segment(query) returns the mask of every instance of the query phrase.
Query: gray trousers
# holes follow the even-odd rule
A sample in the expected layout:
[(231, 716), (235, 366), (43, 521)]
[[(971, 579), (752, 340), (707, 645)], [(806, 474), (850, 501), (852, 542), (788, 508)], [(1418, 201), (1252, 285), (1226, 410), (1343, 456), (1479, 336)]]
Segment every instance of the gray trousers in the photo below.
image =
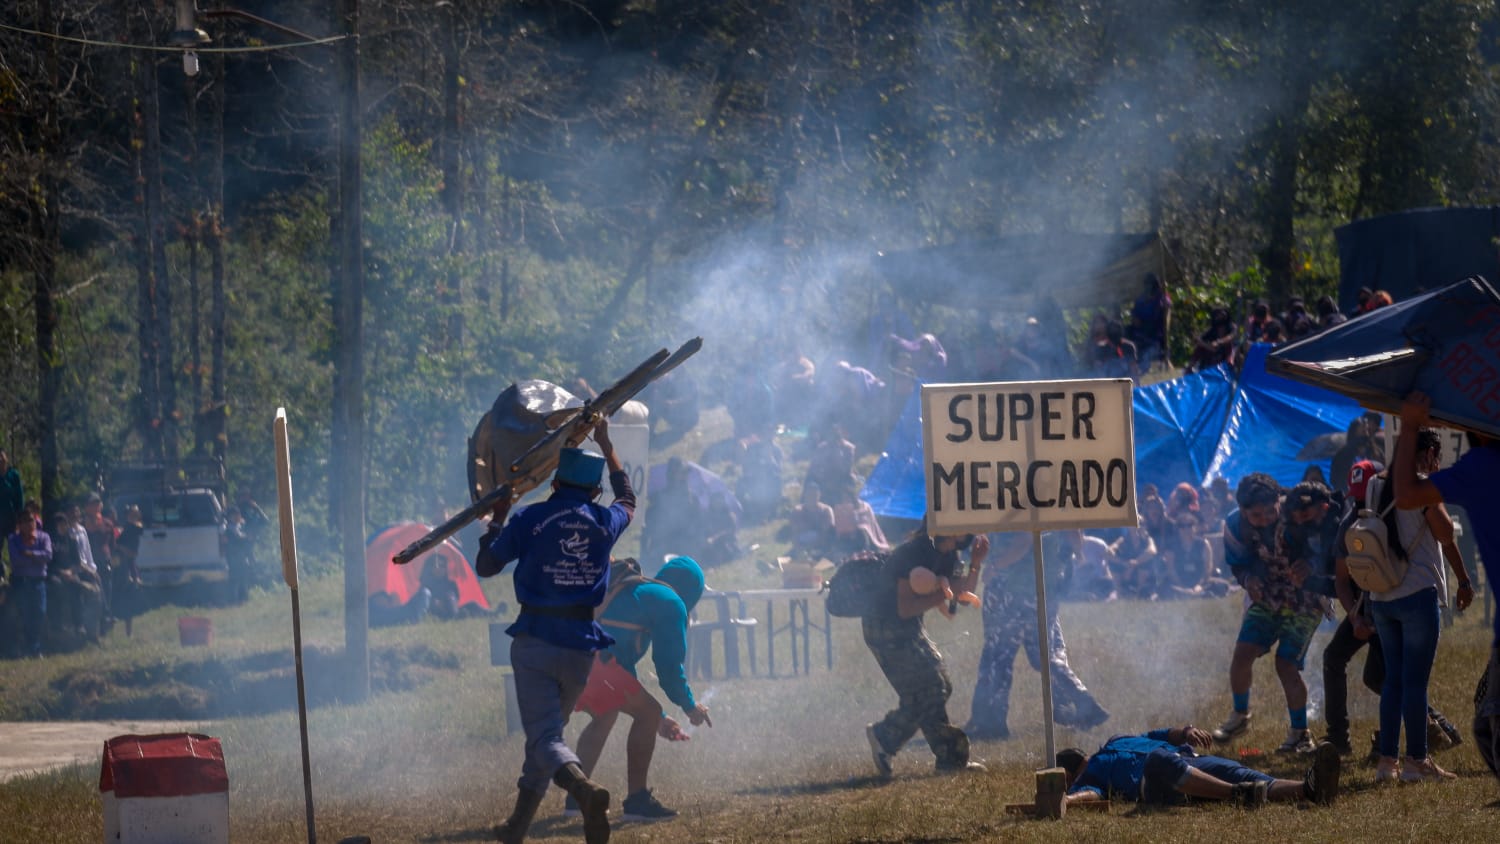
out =
[(577, 701), (585, 689), (594, 659), (593, 652), (558, 647), (536, 637), (523, 635), (514, 638), (511, 644), (511, 661), (516, 683), (516, 695), (526, 741), (526, 753), (518, 788), (544, 794), (557, 770), (569, 763), (579, 763), (579, 758), (564, 741), (563, 729)]

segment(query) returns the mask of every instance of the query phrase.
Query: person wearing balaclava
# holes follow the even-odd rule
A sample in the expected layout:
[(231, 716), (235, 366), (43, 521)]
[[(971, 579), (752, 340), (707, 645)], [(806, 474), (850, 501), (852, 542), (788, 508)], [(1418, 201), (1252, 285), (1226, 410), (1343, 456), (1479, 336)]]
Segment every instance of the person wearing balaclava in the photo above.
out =
[[(510, 656), (515, 679), (517, 701), (526, 738), (526, 756), (512, 813), (496, 830), (498, 839), (506, 844), (522, 842), (550, 782), (555, 782), (577, 801), (582, 810), (586, 843), (605, 844), (609, 839), (608, 790), (590, 780), (562, 736), (564, 724), (587, 684), (595, 653), (616, 643), (595, 620), (595, 608), (602, 603), (609, 585), (611, 549), (632, 520), (636, 502), (630, 481), (608, 435), (607, 420), (600, 420), (592, 435), (603, 455), (577, 448), (561, 449), (549, 499), (520, 509), (507, 523), (511, 500), (497, 503), (474, 565), (481, 578), (499, 574), (511, 560), (518, 560), (513, 579), (521, 614), (505, 632), (512, 637)], [(608, 507), (595, 503), (606, 464), (615, 501)]]
[[(627, 795), (622, 804), (622, 820), (652, 822), (676, 818), (677, 812), (661, 804), (646, 785), (657, 737), (679, 742), (688, 738), (677, 721), (665, 714), (662, 704), (639, 682), (636, 666), (650, 649), (658, 683), (669, 701), (681, 708), (692, 725), (712, 725), (707, 705), (695, 699), (686, 671), (688, 618), (706, 589), (701, 566), (691, 558), (679, 556), (669, 559), (652, 579), (641, 576), (632, 559), (614, 563), (611, 588), (598, 612), (599, 621), (616, 639), (615, 645), (598, 653), (586, 688), (574, 711), (586, 712), (591, 719), (578, 738), (578, 751), (585, 774), (592, 774), (611, 731), (621, 712), (633, 719), (626, 742)], [(571, 800), (565, 806), (565, 817), (579, 811)]]

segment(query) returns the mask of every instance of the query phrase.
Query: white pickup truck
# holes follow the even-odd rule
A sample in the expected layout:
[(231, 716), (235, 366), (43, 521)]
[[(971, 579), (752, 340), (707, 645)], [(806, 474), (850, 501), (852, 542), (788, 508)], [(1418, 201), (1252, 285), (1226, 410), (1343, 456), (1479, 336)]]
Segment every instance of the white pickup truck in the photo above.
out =
[[(216, 484), (199, 484), (180, 476), (171, 481), (157, 475), (148, 482), (123, 485), (113, 496), (112, 503), (121, 519), (129, 505), (140, 507), (143, 527), (136, 559), (136, 566), (143, 586), (161, 588), (226, 584), (229, 577), (226, 549), (225, 519), (221, 486)], [(144, 480), (138, 475), (131, 480)]]

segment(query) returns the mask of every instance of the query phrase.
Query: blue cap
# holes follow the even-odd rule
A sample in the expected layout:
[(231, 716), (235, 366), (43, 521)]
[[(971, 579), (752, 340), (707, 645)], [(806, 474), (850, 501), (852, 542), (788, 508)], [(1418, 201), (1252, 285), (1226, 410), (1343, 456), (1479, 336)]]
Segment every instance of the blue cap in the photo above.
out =
[(591, 489), (600, 486), (606, 461), (601, 454), (578, 448), (568, 447), (561, 449), (555, 476), (557, 482), (586, 489)]

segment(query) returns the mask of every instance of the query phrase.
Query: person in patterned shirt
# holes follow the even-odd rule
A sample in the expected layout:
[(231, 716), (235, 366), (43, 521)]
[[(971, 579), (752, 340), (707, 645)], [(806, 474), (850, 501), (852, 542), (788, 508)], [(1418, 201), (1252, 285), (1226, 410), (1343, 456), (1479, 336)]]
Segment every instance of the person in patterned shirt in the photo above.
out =
[[(1312, 636), (1327, 611), (1324, 596), (1304, 587), (1313, 571), (1308, 561), (1288, 552), (1287, 529), (1290, 512), (1283, 516), (1282, 490), (1274, 479), (1262, 473), (1252, 473), (1241, 480), (1236, 492), (1237, 509), (1225, 517), (1224, 532), (1225, 558), (1236, 581), (1243, 587), (1250, 598), (1234, 648), (1229, 673), (1234, 706), (1229, 717), (1211, 734), (1216, 742), (1226, 743), (1247, 731), (1251, 718), (1249, 703), (1254, 662), (1276, 646), (1275, 667), (1284, 692), (1290, 723), (1286, 740), (1277, 750), (1286, 753), (1311, 753), (1317, 748), (1307, 724), (1307, 687), (1301, 673)], [(1287, 507), (1296, 510), (1296, 501)]]

